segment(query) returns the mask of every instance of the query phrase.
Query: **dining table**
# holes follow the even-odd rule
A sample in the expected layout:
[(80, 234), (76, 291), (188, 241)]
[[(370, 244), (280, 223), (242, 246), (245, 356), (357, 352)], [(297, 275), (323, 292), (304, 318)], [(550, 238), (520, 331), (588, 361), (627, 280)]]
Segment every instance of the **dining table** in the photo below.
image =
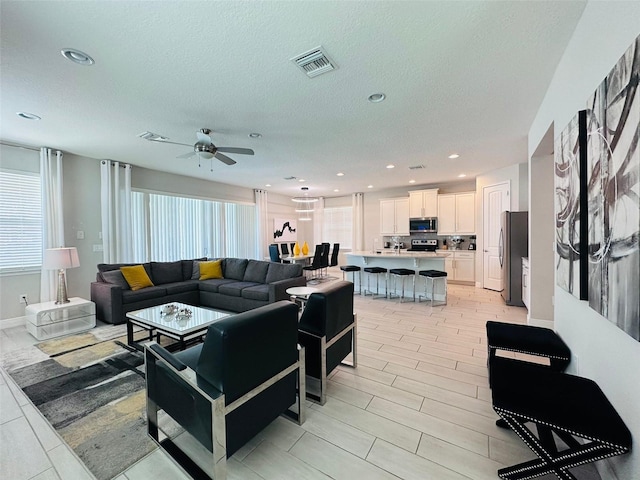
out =
[(300, 263), (307, 264), (309, 263), (309, 259), (311, 259), (315, 256), (313, 254), (309, 254), (305, 255), (302, 254), (298, 255), (293, 255), (281, 257), (281, 261), (285, 263)]

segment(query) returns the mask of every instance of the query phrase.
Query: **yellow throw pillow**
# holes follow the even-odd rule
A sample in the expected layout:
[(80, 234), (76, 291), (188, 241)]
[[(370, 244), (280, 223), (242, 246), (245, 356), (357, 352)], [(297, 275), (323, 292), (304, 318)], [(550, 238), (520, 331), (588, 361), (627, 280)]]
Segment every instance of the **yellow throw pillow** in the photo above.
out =
[(223, 276), (221, 264), (223, 260), (216, 260), (218, 261), (199, 262), (200, 271), (200, 275), (199, 280), (213, 279), (217, 279), (224, 278)]
[(134, 291), (148, 287), (154, 286), (142, 264), (134, 266), (120, 267), (120, 270), (131, 289)]

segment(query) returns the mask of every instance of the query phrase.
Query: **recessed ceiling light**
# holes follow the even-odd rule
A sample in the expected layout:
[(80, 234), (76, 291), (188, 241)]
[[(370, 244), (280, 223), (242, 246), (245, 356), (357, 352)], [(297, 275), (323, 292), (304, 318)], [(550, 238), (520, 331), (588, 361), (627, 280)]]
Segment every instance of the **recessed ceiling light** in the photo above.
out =
[(332, 190), (335, 192), (339, 192), (341, 190), (337, 189)]
[(454, 159), (459, 158), (459, 154), (454, 153), (454, 154), (449, 155), (448, 158), (450, 159)]
[(381, 102), (385, 100), (386, 96), (384, 93), (377, 93), (373, 94), (368, 97), (368, 101), (372, 103), (377, 103)]
[(339, 172), (335, 175), (339, 176), (343, 176), (346, 175), (342, 172)]
[(16, 114), (20, 117), (24, 119), (31, 120), (41, 120), (41, 117), (37, 115), (31, 113), (25, 112), (17, 112)]
[(466, 174), (462, 174), (458, 175), (458, 178), (462, 178), (466, 177)]
[(413, 184), (417, 182), (413, 179), (412, 179), (408, 181), (410, 182), (408, 183)]
[(92, 57), (78, 50), (74, 49), (67, 48), (61, 50), (61, 54), (66, 58), (71, 61), (78, 64), (87, 66), (95, 63)]
[(247, 135), (251, 138), (261, 138), (262, 136), (262, 134), (258, 133), (250, 133)]
[(385, 167), (388, 169), (392, 169), (396, 167), (394, 166), (396, 165), (390, 164)]
[(373, 185), (368, 185), (367, 188), (369, 188), (369, 189), (373, 188)]
[(300, 178), (302, 179), (298, 179), (299, 182), (304, 182), (307, 180)]
[(271, 184), (265, 184), (265, 187), (271, 187)]

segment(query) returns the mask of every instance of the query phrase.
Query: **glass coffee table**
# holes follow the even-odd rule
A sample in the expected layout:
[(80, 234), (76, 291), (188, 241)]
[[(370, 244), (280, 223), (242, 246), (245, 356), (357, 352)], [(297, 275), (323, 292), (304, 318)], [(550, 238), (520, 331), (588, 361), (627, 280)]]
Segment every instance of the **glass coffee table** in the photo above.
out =
[[(171, 303), (129, 312), (127, 314), (127, 341), (129, 345), (139, 350), (145, 349), (140, 343), (134, 340), (134, 325), (142, 328), (148, 332), (148, 340), (153, 340), (154, 333), (159, 344), (160, 336), (165, 336), (177, 340), (174, 344), (167, 346), (171, 349), (185, 350), (188, 341), (201, 340), (210, 325), (234, 313), (211, 309), (201, 308), (178, 302)], [(173, 313), (164, 313), (170, 304), (176, 307)], [(178, 314), (184, 308), (191, 312), (190, 316)]]

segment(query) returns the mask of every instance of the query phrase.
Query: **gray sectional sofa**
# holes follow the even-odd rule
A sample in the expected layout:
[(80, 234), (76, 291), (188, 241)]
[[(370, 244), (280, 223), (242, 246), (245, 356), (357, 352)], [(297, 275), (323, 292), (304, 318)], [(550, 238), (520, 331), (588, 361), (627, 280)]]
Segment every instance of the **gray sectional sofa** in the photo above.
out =
[(98, 320), (114, 324), (126, 323), (126, 312), (173, 302), (181, 302), (196, 306), (200, 306), (235, 312), (242, 312), (281, 300), (289, 299), (285, 289), (294, 286), (306, 286), (306, 280), (302, 273), (302, 266), (298, 264), (282, 264), (263, 261), (232, 258), (222, 259), (223, 279), (198, 280), (199, 270), (194, 268), (194, 262), (208, 260), (204, 258), (192, 260), (182, 260), (174, 262), (150, 262), (143, 265), (154, 286), (134, 291), (130, 289), (119, 268), (135, 264), (99, 264), (96, 281), (91, 283), (91, 299), (96, 305), (96, 315)]

